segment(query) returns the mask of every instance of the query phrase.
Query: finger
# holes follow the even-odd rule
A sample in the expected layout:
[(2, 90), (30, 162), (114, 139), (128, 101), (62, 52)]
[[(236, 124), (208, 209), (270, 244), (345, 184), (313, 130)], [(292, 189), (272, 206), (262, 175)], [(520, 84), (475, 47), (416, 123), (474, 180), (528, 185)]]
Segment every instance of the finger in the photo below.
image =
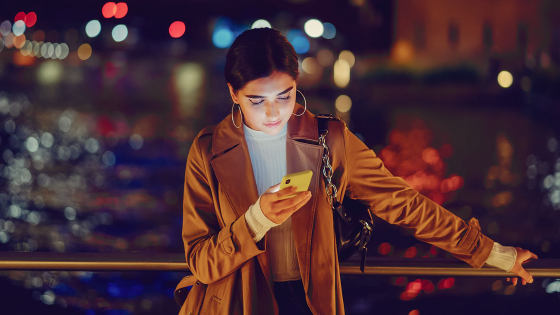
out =
[(301, 208), (304, 204), (308, 202), (311, 197), (311, 193), (309, 192), (301, 192), (297, 197), (291, 198), (290, 202), (291, 201), (295, 202), (292, 205), (281, 210), (281, 215), (285, 215), (290, 216), (295, 212)]
[(274, 194), (275, 196), (275, 198), (280, 199), (289, 196), (293, 194), (297, 191), (297, 187), (295, 186), (290, 186), (278, 191)]
[(274, 207), (275, 211), (283, 211), (286, 209), (293, 207), (297, 204), (302, 200), (306, 198), (307, 198), (308, 194), (310, 195), (312, 194), (308, 191), (305, 191), (301, 192), (290, 192), (295, 196), (288, 198), (284, 199), (280, 199), (275, 202)]
[(522, 279), (522, 285), (526, 285), (527, 283), (528, 282), (524, 279)]
[(519, 276), (523, 279), (529, 283), (533, 283), (533, 278), (525, 269), (521, 267), (517, 274)]
[(274, 185), (268, 188), (265, 192), (266, 193), (274, 193), (278, 191), (279, 191), (280, 185), (281, 184), (278, 184)]
[(512, 283), (515, 287), (517, 285), (518, 279), (519, 278), (512, 278)]

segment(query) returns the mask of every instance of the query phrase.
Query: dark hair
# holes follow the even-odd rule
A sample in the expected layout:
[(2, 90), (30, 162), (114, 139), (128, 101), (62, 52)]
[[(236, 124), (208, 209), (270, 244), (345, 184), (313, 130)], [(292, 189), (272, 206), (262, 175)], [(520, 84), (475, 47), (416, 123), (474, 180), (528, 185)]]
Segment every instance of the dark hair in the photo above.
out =
[(258, 28), (245, 31), (236, 38), (229, 49), (227, 53), (225, 68), (225, 76), (226, 82), (231, 84), (234, 90), (238, 91), (250, 81), (271, 75), (274, 70), (288, 74), (297, 82), (299, 74), (299, 69), (297, 56), (293, 47), (286, 38), (278, 30), (271, 28)]

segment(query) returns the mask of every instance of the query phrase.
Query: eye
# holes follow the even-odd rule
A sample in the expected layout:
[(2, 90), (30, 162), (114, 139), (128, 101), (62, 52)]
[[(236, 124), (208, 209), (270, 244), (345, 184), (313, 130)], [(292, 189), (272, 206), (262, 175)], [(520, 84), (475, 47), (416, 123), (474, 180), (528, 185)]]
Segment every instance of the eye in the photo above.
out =
[(253, 102), (252, 100), (248, 100), (252, 103), (252, 105), (256, 106), (262, 104), (264, 101), (264, 99), (258, 102)]
[(288, 100), (292, 97), (289, 95), (286, 97), (281, 98), (283, 97), (279, 97), (279, 99), (284, 100)]

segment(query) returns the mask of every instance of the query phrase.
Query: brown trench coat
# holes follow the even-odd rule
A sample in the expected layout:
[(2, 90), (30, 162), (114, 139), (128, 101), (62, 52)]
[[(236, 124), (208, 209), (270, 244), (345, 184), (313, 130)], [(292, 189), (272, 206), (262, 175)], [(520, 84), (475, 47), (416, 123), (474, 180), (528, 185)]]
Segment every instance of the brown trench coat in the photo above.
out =
[[(217, 125), (203, 129), (194, 140), (188, 156), (185, 180), (183, 212), (183, 236), (187, 263), (194, 276), (183, 280), (177, 288), (195, 283), (181, 309), (181, 314), (278, 314), (278, 308), (274, 299), (270, 258), (266, 249), (267, 237), (255, 244), (251, 237), (243, 214), (259, 198), (243, 128), (235, 129), (229, 116)], [(345, 194), (368, 205), (373, 214), (393, 224), (413, 229), (416, 238), (445, 250), (476, 268), (481, 268), (491, 252), (493, 241), (481, 233), (477, 220), (473, 218), (468, 224), (461, 219), (412, 189), (402, 178), (392, 176), (374, 152), (366, 147), (341, 121), (330, 121), (328, 139), (334, 173), (333, 178), (341, 197)], [(292, 116), (288, 123), (286, 146), (287, 174), (312, 169), (313, 175), (309, 189), (313, 197), (299, 210), (291, 216), (297, 257), (308, 304), (314, 314), (344, 314), (344, 309), (332, 214), (326, 195), (321, 170), (323, 147), (318, 145), (317, 119), (307, 110), (301, 117)], [(301, 105), (296, 104), (295, 112), (303, 112)]]

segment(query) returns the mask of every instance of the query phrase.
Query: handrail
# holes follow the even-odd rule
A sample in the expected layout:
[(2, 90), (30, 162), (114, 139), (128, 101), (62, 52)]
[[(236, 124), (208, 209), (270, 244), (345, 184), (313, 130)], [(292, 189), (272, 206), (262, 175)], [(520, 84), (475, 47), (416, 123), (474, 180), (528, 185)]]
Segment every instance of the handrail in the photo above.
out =
[[(183, 253), (142, 253), (136, 252), (114, 253), (62, 253), (40, 252), (0, 252), (0, 270), (4, 270), (93, 271), (174, 271), (189, 272)], [(485, 266), (480, 269), (476, 269), (454, 258), (446, 259), (419, 258), (415, 259), (383, 257), (369, 257), (364, 274), (371, 275), (407, 275), (430, 276), (474, 276), (478, 277), (497, 276), (507, 277), (513, 274), (491, 267)], [(539, 259), (528, 263), (523, 266), (535, 277), (560, 277), (560, 259)], [(359, 259), (352, 258), (340, 264), (340, 274), (355, 275), (362, 274), (359, 268)]]

